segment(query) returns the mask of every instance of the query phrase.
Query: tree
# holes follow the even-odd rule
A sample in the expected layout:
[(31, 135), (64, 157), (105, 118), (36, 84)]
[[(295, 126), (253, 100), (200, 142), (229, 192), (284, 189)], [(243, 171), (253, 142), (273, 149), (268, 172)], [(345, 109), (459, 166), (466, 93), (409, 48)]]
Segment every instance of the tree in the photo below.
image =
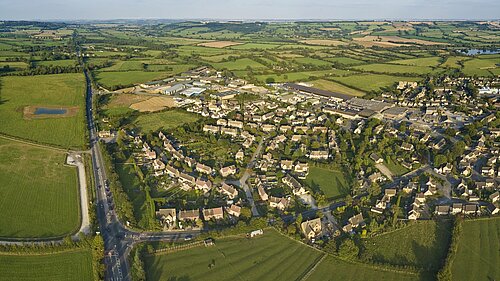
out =
[(435, 167), (439, 167), (446, 163), (447, 163), (448, 160), (446, 156), (442, 154), (439, 154), (434, 157), (434, 165)]
[(358, 257), (359, 253), (359, 249), (356, 245), (352, 239), (348, 238), (349, 239), (346, 239), (340, 244), (338, 252), (339, 256), (348, 259), (354, 259)]

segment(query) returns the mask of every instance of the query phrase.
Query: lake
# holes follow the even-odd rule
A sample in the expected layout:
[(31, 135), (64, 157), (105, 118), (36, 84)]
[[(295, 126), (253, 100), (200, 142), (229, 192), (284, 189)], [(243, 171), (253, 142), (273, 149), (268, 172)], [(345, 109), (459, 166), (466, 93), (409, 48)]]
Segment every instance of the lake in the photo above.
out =
[(39, 107), (38, 109), (37, 107), (34, 113), (36, 115), (58, 115), (65, 114), (67, 111), (67, 109), (61, 109), (47, 108)]

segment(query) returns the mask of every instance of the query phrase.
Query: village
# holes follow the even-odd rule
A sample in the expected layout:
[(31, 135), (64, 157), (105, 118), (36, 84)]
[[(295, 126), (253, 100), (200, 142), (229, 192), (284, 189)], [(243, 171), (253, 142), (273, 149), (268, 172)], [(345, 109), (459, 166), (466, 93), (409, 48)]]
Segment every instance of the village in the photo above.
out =
[[(337, 236), (341, 233), (367, 235), (389, 225), (393, 227), (399, 222), (434, 219), (438, 217), (457, 215), (468, 216), (496, 215), (500, 210), (498, 186), (499, 130), (492, 125), (499, 117), (493, 108), (498, 108), (499, 102), (493, 89), (487, 88), (493, 81), (455, 79), (451, 78), (423, 83), (399, 81), (393, 92), (387, 92), (379, 98), (369, 100), (310, 87), (305, 83), (269, 84), (265, 87), (252, 85), (243, 80), (223, 77), (222, 73), (206, 67), (200, 67), (173, 78), (141, 84), (134, 91), (172, 96), (177, 107), (201, 117), (196, 125), (185, 128), (179, 136), (176, 130), (158, 131), (146, 137), (131, 130), (120, 130), (141, 171), (154, 178), (153, 182), (157, 189), (179, 190), (161, 201), (155, 200), (156, 217), (163, 230), (200, 229), (234, 225), (241, 219), (248, 221), (253, 217), (267, 217), (271, 221), (282, 220), (292, 235), (299, 232), (310, 242)], [(347, 174), (349, 189), (342, 197), (328, 198), (322, 189), (307, 180), (311, 167), (332, 167)], [(206, 151), (188, 149), (196, 142), (207, 142), (220, 147), (224, 152), (215, 156)], [(105, 136), (116, 135), (119, 127), (100, 132)], [(298, 220), (297, 229), (289, 226)], [(429, 82), (443, 85), (429, 87)], [(458, 138), (460, 132), (466, 135)]]

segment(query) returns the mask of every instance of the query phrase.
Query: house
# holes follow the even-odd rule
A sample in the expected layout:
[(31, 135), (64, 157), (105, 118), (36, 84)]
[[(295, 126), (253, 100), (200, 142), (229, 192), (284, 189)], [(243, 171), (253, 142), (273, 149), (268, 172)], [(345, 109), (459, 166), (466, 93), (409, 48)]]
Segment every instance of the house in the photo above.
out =
[(421, 193), (416, 194), (414, 204), (415, 204), (419, 206), (425, 204), (426, 200), (424, 193), (420, 192)]
[(195, 183), (195, 189), (197, 190), (201, 190), (206, 193), (212, 189), (212, 182), (209, 180), (205, 181), (201, 179), (197, 179)]
[(448, 215), (450, 211), (450, 206), (446, 205), (438, 205), (437, 207), (436, 205), (435, 213), (438, 215)]
[(293, 167), (293, 161), (289, 160), (281, 160), (281, 168), (284, 170), (291, 170)]
[(475, 215), (477, 211), (477, 205), (473, 204), (465, 204), (463, 207), (463, 212), (464, 214)]
[(175, 178), (179, 177), (179, 171), (175, 168), (169, 165), (166, 165), (165, 169), (166, 169), (167, 174), (172, 177), (176, 177)]
[(492, 203), (488, 204), (487, 209), (490, 213), (491, 215), (495, 215), (499, 213), (500, 213), (500, 205), (499, 203), (491, 204)]
[(306, 221), (301, 223), (301, 229), (306, 238), (310, 240), (315, 238), (321, 235), (322, 229), (321, 218), (317, 218), (312, 220)]
[(175, 223), (177, 219), (176, 209), (174, 208), (170, 208), (164, 209), (160, 208), (156, 213), (156, 217), (160, 220), (162, 224), (171, 225)]
[(180, 210), (178, 214), (178, 218), (180, 221), (184, 221), (188, 220), (195, 221), (199, 219), (200, 217), (199, 212), (200, 211), (196, 209), (194, 210)]
[(240, 150), (236, 153), (235, 158), (237, 161), (241, 161), (243, 160), (245, 156), (243, 150)]
[(295, 165), (294, 170), (297, 173), (303, 173), (307, 174), (309, 170), (308, 163), (300, 163), (300, 162)]
[(402, 144), (401, 147), (403, 150), (408, 151), (412, 151), (414, 148), (413, 144), (410, 144), (405, 142), (405, 143)]
[(204, 125), (203, 130), (203, 132), (218, 133), (220, 129), (220, 127), (211, 125)]
[(227, 126), (236, 128), (243, 129), (243, 122), (235, 120), (228, 120), (227, 125)]
[(257, 189), (258, 189), (258, 193), (260, 198), (262, 199), (260, 200), (266, 201), (270, 198), (269, 197), (262, 185), (259, 185)]
[(223, 177), (229, 177), (227, 176), (236, 174), (236, 167), (235, 165), (231, 165), (231, 166), (224, 167), (220, 169), (220, 173), (222, 176)]
[(225, 183), (222, 183), (222, 185), (220, 188), (220, 192), (225, 195), (226, 195), (231, 199), (233, 199), (237, 197), (238, 195), (238, 191), (232, 186)]
[(226, 212), (230, 215), (234, 216), (235, 217), (239, 217), (241, 213), (241, 207), (233, 204), (228, 208), (226, 208)]
[(370, 157), (376, 164), (382, 163), (384, 162), (383, 158), (381, 158), (378, 154), (374, 153), (372, 153), (371, 152)]
[(492, 203), (494, 203), (500, 200), (500, 192), (498, 191), (496, 191), (496, 192), (490, 195), (489, 198), (490, 199)]
[(195, 178), (187, 174), (183, 173), (179, 173), (179, 179), (182, 183), (194, 185), (195, 183)]
[(451, 213), (454, 215), (461, 213), (463, 208), (463, 204), (461, 203), (453, 203), (451, 209)]
[(386, 188), (384, 192), (385, 196), (387, 196), (389, 199), (390, 201), (390, 197), (391, 198), (397, 194), (397, 190), (396, 189)]
[(207, 221), (213, 219), (217, 220), (218, 219), (223, 219), (223, 208), (221, 207), (216, 207), (218, 208), (203, 209), (203, 212), (202, 210), (204, 220)]
[(212, 168), (201, 163), (197, 163), (196, 166), (196, 171), (209, 175), (212, 174)]
[(365, 224), (364, 219), (362, 213), (358, 213), (360, 214), (355, 215), (348, 220), (352, 227), (355, 228), (359, 226), (364, 227)]
[(329, 157), (329, 152), (325, 150), (320, 150), (316, 151), (311, 151), (309, 155), (309, 158), (312, 159), (318, 159), (316, 160), (323, 159), (328, 159)]
[(161, 170), (165, 169), (165, 165), (161, 160), (157, 159), (156, 158), (153, 162), (153, 168), (156, 170)]
[(269, 196), (269, 203), (271, 208), (276, 208), (280, 210), (285, 210), (288, 206), (289, 203), (287, 199), (278, 197)]
[(145, 152), (145, 155), (147, 159), (151, 160), (156, 159), (156, 152), (153, 150), (149, 150)]
[(282, 178), (282, 182), (284, 183), (291, 188), (294, 195), (302, 195), (307, 193), (307, 192), (304, 188), (294, 177), (289, 174), (286, 174), (286, 176)]
[(421, 214), (422, 212), (418, 207), (414, 206), (413, 207), (408, 213), (408, 219), (411, 220), (416, 220), (420, 218), (422, 214)]

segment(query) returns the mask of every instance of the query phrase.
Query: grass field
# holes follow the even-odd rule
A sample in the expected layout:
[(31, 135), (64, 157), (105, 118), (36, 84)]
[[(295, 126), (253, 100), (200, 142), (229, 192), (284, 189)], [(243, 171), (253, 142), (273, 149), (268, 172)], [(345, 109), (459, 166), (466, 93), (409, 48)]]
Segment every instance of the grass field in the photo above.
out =
[(446, 257), (451, 236), (450, 222), (418, 221), (409, 226), (399, 230), (367, 239), (365, 243), (367, 258), (380, 263), (387, 263), (395, 265), (409, 265), (419, 267), (427, 270), (436, 271), (441, 267), (443, 261)]
[(464, 66), (462, 70), (462, 71), (465, 75), (474, 76), (474, 75), (481, 76), (490, 76), (494, 75), (490, 72), (490, 70), (494, 70), (496, 68), (496, 64), (500, 64), (500, 59), (473, 59), (469, 60), (463, 62)]
[(451, 267), (453, 280), (500, 280), (500, 216), (495, 218), (469, 221), (463, 222), (463, 229), (460, 238), (456, 255)]
[(427, 57), (423, 58), (420, 58), (408, 59), (392, 61), (389, 63), (397, 64), (415, 66), (438, 66), (440, 62), (439, 63), (440, 59), (439, 57)]
[(173, 70), (165, 71), (104, 71), (96, 72), (96, 80), (105, 87), (109, 87), (121, 85), (125, 85), (136, 84), (159, 79), (166, 78), (171, 76), (188, 70), (192, 68), (192, 65), (167, 65)]
[(93, 279), (92, 268), (92, 258), (90, 250), (76, 250), (69, 252), (64, 252), (52, 254), (34, 255), (4, 255), (0, 254), (0, 281), (10, 281), (14, 280), (23, 281), (90, 281)]
[(314, 87), (325, 90), (344, 94), (355, 96), (361, 96), (365, 95), (365, 93), (358, 90), (353, 89), (332, 81), (321, 79), (318, 80), (313, 81), (309, 82), (314, 85), (312, 86)]
[[(168, 254), (161, 254), (146, 258), (145, 265), (148, 280), (228, 280), (299, 280), (322, 255), (319, 251), (314, 250), (290, 239), (284, 237), (273, 230), (265, 230), (263, 236), (250, 239), (244, 238), (227, 238), (215, 241), (215, 246), (209, 247), (200, 247)], [(216, 264), (210, 269), (209, 264)]]
[(76, 168), (65, 166), (65, 153), (0, 138), (0, 226), (0, 237), (20, 238), (61, 236), (75, 231), (79, 226), (79, 206)]
[[(3, 77), (0, 81), (0, 118), (2, 121), (0, 128), (0, 132), (14, 136), (24, 138), (43, 143), (58, 145), (64, 147), (83, 147), (85, 140), (85, 83), (83, 74), (59, 74), (55, 75), (23, 76), (15, 76)], [(72, 117), (25, 120), (23, 116), (23, 108), (27, 106), (79, 106), (76, 116)]]
[(387, 168), (392, 172), (392, 174), (397, 176), (402, 175), (408, 172), (409, 172), (409, 170), (390, 157), (386, 157), (384, 158), (385, 162), (384, 163)]
[(243, 59), (238, 59), (234, 61), (223, 62), (219, 63), (212, 63), (213, 67), (219, 70), (223, 69), (234, 70), (243, 70), (247, 68), (248, 66), (254, 69), (259, 69), (266, 68), (265, 66), (255, 61), (248, 58), (241, 58)]
[(380, 88), (390, 86), (399, 81), (418, 81), (422, 78), (410, 77), (403, 77), (387, 75), (377, 74), (360, 74), (358, 75), (354, 75), (342, 77), (332, 77), (331, 80), (337, 81), (352, 87), (368, 92), (374, 90), (379, 90)]
[(258, 75), (255, 76), (259, 81), (264, 82), (269, 78), (273, 78), (275, 82), (285, 82), (302, 81), (310, 79), (311, 77), (316, 78), (321, 78), (327, 76), (343, 75), (350, 72), (344, 70), (335, 69), (331, 70), (310, 71), (298, 72), (293, 72), (285, 73), (280, 75), (276, 74)]
[(140, 115), (135, 121), (135, 125), (140, 128), (144, 132), (151, 131), (155, 131), (161, 128), (166, 128), (164, 129), (172, 128), (188, 123), (197, 121), (199, 117), (197, 115), (180, 110), (169, 110), (165, 111), (154, 113)]
[(412, 65), (394, 64), (369, 64), (367, 65), (361, 65), (353, 67), (353, 69), (358, 70), (365, 71), (382, 73), (397, 74), (402, 74), (409, 73), (421, 75), (422, 74), (433, 73), (437, 71), (427, 66), (416, 66)]
[(327, 198), (337, 198), (342, 197), (347, 194), (349, 187), (346, 179), (342, 172), (333, 170), (329, 170), (324, 168), (315, 167), (311, 167), (308, 175), (306, 179), (306, 183), (314, 190), (319, 189), (325, 194)]
[(388, 281), (399, 281), (422, 280), (419, 276), (415, 274), (395, 272), (379, 269), (362, 264), (356, 263), (352, 263), (340, 260), (333, 257), (327, 257), (319, 264), (315, 270), (306, 281), (356, 281), (360, 280), (367, 281), (377, 281), (381, 280)]

